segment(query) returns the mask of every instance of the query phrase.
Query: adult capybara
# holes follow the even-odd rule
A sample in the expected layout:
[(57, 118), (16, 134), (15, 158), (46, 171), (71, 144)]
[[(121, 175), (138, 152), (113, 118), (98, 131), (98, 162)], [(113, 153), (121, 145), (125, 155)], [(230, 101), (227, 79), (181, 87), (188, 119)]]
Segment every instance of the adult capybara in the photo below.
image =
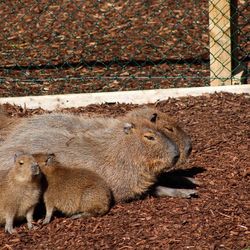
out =
[[(124, 116), (128, 118), (136, 118), (140, 120), (144, 119), (151, 122), (156, 124), (164, 133), (176, 143), (178, 147), (180, 152), (180, 156), (178, 161), (175, 167), (180, 167), (186, 160), (189, 156), (191, 152), (192, 148), (191, 138), (180, 126), (173, 118), (166, 114), (154, 108), (145, 107), (133, 109)], [(90, 130), (95, 130), (101, 128), (105, 128), (109, 122), (109, 120), (113, 120), (113, 118), (94, 117), (94, 118), (89, 117), (85, 116), (79, 116), (71, 114), (59, 113), (53, 113), (51, 114), (45, 114), (31, 118), (33, 125), (38, 127), (43, 126), (43, 128), (52, 129), (50, 128), (57, 129), (63, 128), (71, 132)], [(18, 123), (22, 123), (22, 118), (11, 118), (7, 116), (4, 112), (0, 110), (0, 133), (1, 137), (5, 139), (16, 127)], [(105, 118), (106, 122), (103, 122)]]
[(26, 119), (19, 125), (15, 129), (9, 136), (0, 148), (0, 161), (4, 163), (5, 169), (11, 167), (11, 158), (13, 151), (20, 150), (24, 150), (32, 154), (41, 152), (44, 153), (51, 152), (55, 153), (59, 162), (68, 167), (72, 166), (76, 167), (89, 169), (99, 174), (107, 182), (113, 193), (115, 201), (121, 201), (132, 199), (145, 192), (155, 182), (158, 175), (163, 172), (173, 168), (179, 158), (179, 149), (175, 142), (170, 138), (153, 123), (144, 119), (130, 118), (123, 117), (118, 119), (110, 118), (98, 118), (98, 125), (96, 129), (92, 129), (89, 124), (87, 129), (81, 128), (86, 126), (86, 118), (67, 115), (64, 120), (53, 125), (47, 125), (47, 121), (43, 123), (43, 119), (46, 115), (41, 115)]
[[(180, 153), (180, 157), (175, 167), (180, 167), (186, 160), (189, 156), (192, 150), (192, 144), (190, 136), (184, 131), (174, 118), (160, 111), (155, 108), (145, 107), (140, 108), (136, 108), (124, 115), (127, 119), (134, 118), (141, 120), (146, 120), (156, 124), (158, 128), (162, 130), (165, 134), (175, 142), (179, 148)], [(94, 130), (106, 127), (110, 120), (114, 118), (93, 117), (93, 118), (85, 116), (78, 116), (70, 114), (56, 113), (46, 114), (41, 118), (39, 120), (37, 125), (39, 125), (39, 122), (42, 121), (42, 125), (49, 128), (58, 128), (62, 127), (67, 128), (70, 132), (73, 128), (74, 131), (79, 130)], [(105, 118), (106, 122), (103, 122)], [(81, 121), (84, 119), (84, 122)]]
[[(145, 107), (140, 107), (142, 108), (137, 108), (127, 113), (126, 116), (128, 118), (145, 119), (157, 125), (158, 129), (162, 131), (177, 144), (180, 152), (180, 157), (176, 165), (175, 164), (175, 169), (181, 169), (183, 164), (184, 164), (190, 155), (192, 150), (192, 145), (191, 138), (177, 122), (174, 118), (160, 111), (155, 108)], [(158, 196), (169, 196), (176, 197), (189, 198), (197, 194), (196, 190), (192, 188), (172, 188), (165, 186), (161, 186), (162, 183), (158, 182), (153, 189), (153, 193)], [(183, 181), (191, 184), (188, 186), (192, 187), (197, 185), (197, 182), (192, 178), (182, 177)], [(164, 182), (168, 184), (169, 175)], [(160, 179), (163, 180), (163, 178)]]
[[(165, 133), (167, 137), (171, 138), (177, 145), (180, 152), (180, 156), (175, 167), (180, 169), (182, 165), (187, 159), (191, 153), (192, 149), (192, 143), (190, 137), (176, 121), (174, 118), (160, 111), (155, 108), (147, 107), (141, 107), (128, 112), (125, 116), (127, 119), (134, 118), (141, 120), (146, 120), (156, 124), (158, 128)], [(36, 118), (39, 118), (34, 120), (34, 125), (46, 127), (49, 129), (52, 128), (59, 128), (63, 127), (69, 131), (75, 131), (79, 130), (82, 132), (85, 130), (94, 130), (106, 127), (110, 120), (113, 120), (113, 118), (93, 117), (82, 116), (78, 116), (70, 114), (58, 113), (54, 113), (50, 114), (45, 114)]]
[(14, 219), (18, 219), (24, 217), (26, 217), (28, 224), (28, 228), (31, 229), (32, 228), (33, 214), (35, 206), (38, 203), (41, 191), (41, 185), (40, 181), (41, 175), (40, 169), (34, 157), (28, 154), (19, 154), (12, 158), (12, 167), (7, 171), (5, 171), (5, 176), (2, 176), (0, 180), (0, 224), (5, 224), (5, 231), (10, 233), (14, 233), (13, 225)]
[(65, 167), (57, 161), (55, 155), (51, 154), (40, 154), (42, 153), (33, 155), (38, 162), (45, 177), (46, 183), (46, 187), (43, 196), (46, 209), (46, 216), (43, 224), (49, 223), (51, 219), (54, 210), (58, 210), (69, 216), (73, 216), (73, 218), (104, 215), (108, 212), (111, 206), (112, 196), (110, 189), (104, 180), (98, 175), (92, 171), (85, 169)]

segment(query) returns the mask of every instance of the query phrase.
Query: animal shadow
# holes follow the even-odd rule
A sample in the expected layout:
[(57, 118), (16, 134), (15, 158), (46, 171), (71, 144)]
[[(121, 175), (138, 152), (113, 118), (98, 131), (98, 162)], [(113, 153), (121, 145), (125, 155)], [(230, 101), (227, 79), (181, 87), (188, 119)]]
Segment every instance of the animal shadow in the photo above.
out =
[(172, 171), (161, 174), (158, 178), (156, 185), (162, 186), (179, 189), (195, 189), (195, 188), (200, 185), (195, 181), (194, 177), (199, 173), (206, 171), (203, 167), (200, 167), (196, 166), (189, 169), (184, 169), (172, 170)]

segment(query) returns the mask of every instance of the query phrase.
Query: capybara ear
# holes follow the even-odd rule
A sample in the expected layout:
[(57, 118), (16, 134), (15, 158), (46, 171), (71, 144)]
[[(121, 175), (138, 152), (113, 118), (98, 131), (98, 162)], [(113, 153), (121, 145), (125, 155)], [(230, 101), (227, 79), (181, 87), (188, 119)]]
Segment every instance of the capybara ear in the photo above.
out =
[(17, 157), (18, 157), (24, 154), (24, 152), (22, 151), (17, 151), (14, 156), (14, 162), (16, 162)]
[(55, 159), (55, 154), (54, 153), (50, 153), (50, 155), (49, 153), (46, 161), (46, 165), (51, 165), (52, 163)]
[(135, 128), (135, 125), (132, 123), (125, 123), (123, 128), (125, 133), (128, 134), (129, 134), (130, 131), (134, 128)]
[(157, 113), (153, 113), (150, 118), (150, 120), (151, 122), (156, 123), (158, 115)]

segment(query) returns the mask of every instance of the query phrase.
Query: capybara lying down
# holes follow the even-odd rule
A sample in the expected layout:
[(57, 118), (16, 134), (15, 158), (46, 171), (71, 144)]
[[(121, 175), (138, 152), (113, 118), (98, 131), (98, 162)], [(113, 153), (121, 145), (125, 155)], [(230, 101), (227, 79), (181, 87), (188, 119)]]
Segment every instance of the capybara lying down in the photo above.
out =
[(186, 133), (174, 119), (165, 113), (162, 112), (153, 108), (145, 107), (141, 107), (143, 108), (137, 108), (127, 113), (126, 117), (131, 118), (136, 118), (141, 120), (144, 119), (150, 121), (155, 124), (157, 125), (158, 129), (164, 132), (166, 136), (170, 138), (176, 143), (178, 147), (180, 152), (180, 156), (177, 163), (175, 167), (180, 168), (181, 166), (187, 159), (191, 153), (192, 149), (192, 144), (190, 136)]
[[(156, 109), (150, 108), (140, 108), (128, 112), (125, 116), (116, 118), (92, 118), (69, 114), (55, 113), (36, 116), (22, 120), (9, 135), (6, 141), (0, 149), (0, 152), (11, 152), (17, 149), (25, 149), (32, 153), (45, 152), (43, 153), (52, 152), (56, 153), (58, 161), (67, 166), (71, 166), (73, 162), (75, 166), (86, 167), (100, 174), (110, 186), (113, 192), (116, 201), (132, 199), (146, 191), (157, 179), (158, 174), (175, 168), (179, 168), (189, 155), (192, 147), (190, 138), (178, 125), (173, 119)], [(5, 164), (5, 168), (9, 168), (10, 157), (10, 153), (5, 153), (0, 158)], [(172, 189), (166, 189), (164, 194), (162, 187), (158, 195), (175, 195)], [(195, 190), (187, 190), (187, 194), (184, 193), (180, 196), (187, 197)], [(146, 136), (150, 134), (154, 136)], [(165, 152), (164, 157), (162, 152)]]
[(89, 169), (99, 174), (108, 184), (113, 193), (115, 201), (122, 201), (132, 199), (145, 192), (155, 181), (157, 177), (161, 172), (169, 170), (173, 168), (178, 160), (180, 153), (178, 147), (174, 141), (168, 137), (153, 123), (149, 121), (130, 118), (109, 119), (99, 118), (99, 121), (107, 125), (96, 129), (80, 129), (85, 123), (85, 118), (77, 117), (77, 127), (70, 119), (70, 115), (68, 115), (66, 124), (70, 123), (74, 124), (69, 127), (65, 126), (64, 121), (61, 127), (43, 126), (43, 120), (42, 116), (36, 116), (23, 120), (8, 137), (5, 142), (0, 148), (0, 160), (5, 168), (11, 168), (13, 151), (22, 150), (32, 154), (41, 152), (45, 153), (53, 151), (60, 163), (67, 167), (71, 166)]
[[(127, 113), (126, 117), (130, 118), (145, 119), (157, 125), (158, 129), (164, 132), (166, 136), (172, 139), (176, 143), (178, 147), (180, 152), (180, 156), (174, 169), (181, 169), (183, 164), (185, 163), (191, 153), (192, 149), (192, 144), (190, 136), (186, 133), (174, 119), (168, 115), (154, 108), (146, 107), (140, 107), (142, 108), (137, 108)], [(161, 186), (161, 183), (157, 182), (152, 189), (153, 194), (160, 196), (169, 196), (176, 197), (189, 198), (198, 193), (195, 189), (181, 188), (172, 188), (165, 186)], [(182, 177), (183, 180), (190, 183), (189, 187), (196, 186), (197, 182), (192, 178), (188, 178)]]

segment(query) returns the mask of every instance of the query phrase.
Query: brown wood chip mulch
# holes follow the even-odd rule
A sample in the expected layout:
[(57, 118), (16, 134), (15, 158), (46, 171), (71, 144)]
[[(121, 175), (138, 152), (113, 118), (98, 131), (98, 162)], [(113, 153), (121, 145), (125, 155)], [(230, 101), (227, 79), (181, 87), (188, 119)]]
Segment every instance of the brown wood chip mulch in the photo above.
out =
[[(71, 1), (39, 1), (24, 0), (20, 1), (0, 1), (0, 96), (14, 96), (93, 92), (146, 89), (193, 86), (209, 85), (209, 25), (208, 0), (192, 1), (181, 0), (175, 1), (160, 1), (156, 0), (138, 1), (126, 1), (122, 0), (110, 1), (75, 0)], [(248, 22), (249, 6), (246, 0), (242, 0), (237, 2), (239, 8), (237, 13), (239, 26), (238, 36), (239, 46), (239, 60), (247, 60), (247, 51), (249, 28)]]
[[(188, 199), (176, 198), (160, 198), (150, 197), (129, 203), (115, 205), (107, 215), (97, 218), (80, 219), (74, 220), (60, 216), (55, 216), (52, 222), (46, 226), (42, 226), (41, 218), (35, 223), (36, 229), (28, 231), (26, 224), (22, 224), (16, 235), (8, 235), (4, 233), (3, 228), (0, 229), (0, 249), (116, 249), (171, 249), (175, 250), (186, 249), (202, 250), (206, 249), (237, 250), (249, 249), (250, 245), (250, 96), (217, 93), (212, 95), (205, 95), (198, 97), (189, 97), (178, 99), (171, 99), (158, 103), (159, 109), (175, 117), (181, 122), (192, 137), (193, 143), (193, 151), (189, 161), (183, 166), (185, 175), (194, 177), (201, 184), (197, 188), (199, 195), (195, 198)], [(63, 110), (67, 112), (113, 115), (119, 115), (135, 107), (135, 105), (112, 104), (114, 105), (102, 104), (104, 105), (93, 105), (83, 108)], [(23, 110), (17, 107), (6, 105), (8, 112), (13, 115), (26, 116), (45, 112), (42, 110)]]

